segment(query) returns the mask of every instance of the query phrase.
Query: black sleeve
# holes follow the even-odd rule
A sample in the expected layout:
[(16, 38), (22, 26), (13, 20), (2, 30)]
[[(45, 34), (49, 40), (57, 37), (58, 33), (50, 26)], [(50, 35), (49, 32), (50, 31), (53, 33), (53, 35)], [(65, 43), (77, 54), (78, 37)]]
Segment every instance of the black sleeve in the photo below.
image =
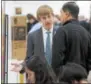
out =
[(59, 28), (56, 33), (53, 39), (53, 43), (52, 52), (52, 67), (57, 75), (58, 70), (60, 67), (60, 66), (64, 64), (63, 62), (65, 58), (66, 44), (66, 33), (63, 28)]
[(89, 30), (91, 36), (91, 23), (89, 23)]
[(90, 38), (88, 50), (88, 56), (87, 61), (87, 65), (88, 73), (91, 69), (91, 35)]

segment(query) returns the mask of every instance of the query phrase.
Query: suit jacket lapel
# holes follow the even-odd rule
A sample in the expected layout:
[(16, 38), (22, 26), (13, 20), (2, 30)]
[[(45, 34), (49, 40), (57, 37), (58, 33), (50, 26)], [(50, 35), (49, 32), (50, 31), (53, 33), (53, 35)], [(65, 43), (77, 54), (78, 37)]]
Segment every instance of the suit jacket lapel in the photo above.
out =
[[(44, 55), (44, 44), (43, 39), (43, 35), (42, 31), (43, 33), (42, 28), (40, 28), (38, 34), (37, 39), (39, 39), (38, 42), (39, 40), (39, 44), (40, 48), (39, 46), (40, 50), (41, 56), (40, 56), (42, 60), (46, 59), (44, 57), (45, 53)], [(53, 41), (53, 38), (56, 32), (55, 26), (54, 25), (53, 31), (53, 35), (52, 39)], [(44, 60), (44, 62), (45, 62), (45, 61)]]
[(42, 28), (40, 28), (38, 36), (40, 49), (40, 52), (43, 52), (42, 55), (44, 55), (44, 47), (43, 39)]

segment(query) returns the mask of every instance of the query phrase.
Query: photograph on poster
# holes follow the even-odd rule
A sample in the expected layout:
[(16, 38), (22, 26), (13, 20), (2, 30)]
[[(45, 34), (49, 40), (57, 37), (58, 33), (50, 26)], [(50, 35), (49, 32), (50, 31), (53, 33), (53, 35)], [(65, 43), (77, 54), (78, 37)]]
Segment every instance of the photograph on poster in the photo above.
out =
[(26, 34), (25, 27), (17, 27), (13, 28), (13, 40), (25, 40)]

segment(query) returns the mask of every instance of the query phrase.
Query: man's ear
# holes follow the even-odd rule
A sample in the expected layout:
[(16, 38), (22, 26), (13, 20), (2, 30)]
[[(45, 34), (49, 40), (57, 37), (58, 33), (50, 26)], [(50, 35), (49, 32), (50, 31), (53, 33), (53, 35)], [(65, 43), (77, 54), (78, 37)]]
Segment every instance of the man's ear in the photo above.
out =
[(67, 11), (65, 12), (67, 17), (69, 17), (71, 14), (70, 15), (69, 11)]

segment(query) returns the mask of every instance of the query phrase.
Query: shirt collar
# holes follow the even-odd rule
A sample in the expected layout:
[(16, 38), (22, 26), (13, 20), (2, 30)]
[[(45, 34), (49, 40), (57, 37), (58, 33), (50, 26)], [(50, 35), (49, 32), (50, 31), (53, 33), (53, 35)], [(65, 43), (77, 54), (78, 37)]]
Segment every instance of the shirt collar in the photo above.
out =
[[(43, 26), (42, 29), (44, 33), (48, 32), (48, 30), (46, 30)], [(53, 31), (53, 24), (52, 27), (50, 30), (51, 34)]]
[(72, 23), (77, 23), (79, 21), (75, 19), (71, 19), (62, 24), (65, 25), (71, 22), (71, 23), (74, 22)]

